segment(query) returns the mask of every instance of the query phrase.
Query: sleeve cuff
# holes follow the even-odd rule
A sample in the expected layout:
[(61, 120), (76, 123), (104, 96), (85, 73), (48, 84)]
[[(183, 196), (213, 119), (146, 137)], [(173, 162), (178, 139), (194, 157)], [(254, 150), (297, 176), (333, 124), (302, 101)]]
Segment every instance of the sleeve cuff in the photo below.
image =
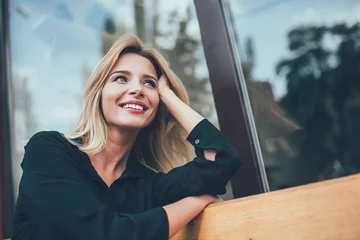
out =
[(228, 141), (222, 133), (212, 124), (206, 119), (204, 119), (198, 123), (192, 130), (186, 139), (188, 142), (192, 144), (195, 148), (195, 152), (198, 157), (203, 157), (203, 150), (208, 149), (221, 150), (222, 143), (224, 143), (228, 142)]

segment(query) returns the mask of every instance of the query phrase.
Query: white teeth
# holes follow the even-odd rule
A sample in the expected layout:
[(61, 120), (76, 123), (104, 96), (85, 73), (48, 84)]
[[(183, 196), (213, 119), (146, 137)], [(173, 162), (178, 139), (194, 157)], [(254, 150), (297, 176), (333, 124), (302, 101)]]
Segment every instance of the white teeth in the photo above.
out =
[(129, 108), (141, 110), (143, 110), (143, 107), (139, 105), (133, 104), (126, 104), (122, 107), (126, 109)]

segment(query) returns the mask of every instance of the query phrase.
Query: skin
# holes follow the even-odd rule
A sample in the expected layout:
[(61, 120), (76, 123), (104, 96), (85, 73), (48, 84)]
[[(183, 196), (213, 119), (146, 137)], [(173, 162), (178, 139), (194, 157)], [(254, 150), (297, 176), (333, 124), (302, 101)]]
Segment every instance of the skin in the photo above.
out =
[[(128, 53), (121, 56), (114, 66), (109, 77), (106, 82), (102, 91), (102, 107), (107, 125), (107, 142), (105, 148), (100, 152), (94, 155), (89, 156), (92, 164), (105, 183), (109, 186), (124, 172), (130, 151), (134, 144), (139, 131), (150, 124), (155, 117), (160, 101), (162, 101), (168, 110), (189, 134), (194, 127), (204, 118), (190, 107), (180, 100), (169, 87), (167, 78), (163, 75), (158, 80), (155, 69), (149, 60), (139, 55), (131, 53)], [(163, 207), (168, 216), (169, 224), (169, 239), (173, 236), (202, 211), (209, 204), (220, 200), (219, 198), (211, 195), (201, 195), (203, 196), (188, 197), (169, 205)], [(122, 103), (129, 100), (135, 100), (140, 101), (147, 106), (147, 110), (141, 114), (135, 114), (128, 110), (121, 107)], [(205, 158), (209, 160), (215, 160), (216, 151), (207, 149), (204, 153)]]

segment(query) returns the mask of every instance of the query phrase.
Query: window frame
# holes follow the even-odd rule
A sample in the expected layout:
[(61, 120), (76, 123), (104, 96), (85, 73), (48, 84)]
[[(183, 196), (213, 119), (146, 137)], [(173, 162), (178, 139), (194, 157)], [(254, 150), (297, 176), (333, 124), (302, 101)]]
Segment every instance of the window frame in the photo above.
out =
[(0, 196), (2, 200), (0, 206), (0, 239), (10, 238), (11, 233), (12, 215), (14, 204), (11, 164), (12, 150), (11, 125), (11, 108), (10, 93), (9, 89), (10, 85), (10, 52), (9, 29), (9, 0), (4, 0), (0, 2), (0, 117), (0, 174), (1, 178), (0, 185)]
[[(234, 198), (243, 197), (262, 193), (269, 192), (269, 187), (268, 183), (260, 146), (244, 77), (241, 66), (240, 60), (235, 41), (234, 32), (230, 19), (230, 15), (229, 8), (225, 0), (194, 0), (200, 27), (201, 37), (209, 73), (210, 82), (212, 87), (220, 128), (221, 130), (232, 143), (240, 154), (242, 162), (242, 166), (231, 180)], [(231, 114), (229, 114), (229, 105), (231, 105)]]

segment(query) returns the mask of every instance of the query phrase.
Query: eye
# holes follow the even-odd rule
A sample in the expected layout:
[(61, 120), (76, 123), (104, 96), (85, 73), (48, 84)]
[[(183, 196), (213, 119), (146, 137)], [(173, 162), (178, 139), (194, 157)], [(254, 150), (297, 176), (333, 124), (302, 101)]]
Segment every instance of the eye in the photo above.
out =
[(144, 83), (145, 86), (149, 86), (153, 88), (157, 87), (156, 86), (156, 83), (152, 80), (146, 80)]
[(128, 81), (126, 77), (124, 76), (118, 75), (120, 76), (116, 76), (113, 81), (123, 82), (127, 82)]

